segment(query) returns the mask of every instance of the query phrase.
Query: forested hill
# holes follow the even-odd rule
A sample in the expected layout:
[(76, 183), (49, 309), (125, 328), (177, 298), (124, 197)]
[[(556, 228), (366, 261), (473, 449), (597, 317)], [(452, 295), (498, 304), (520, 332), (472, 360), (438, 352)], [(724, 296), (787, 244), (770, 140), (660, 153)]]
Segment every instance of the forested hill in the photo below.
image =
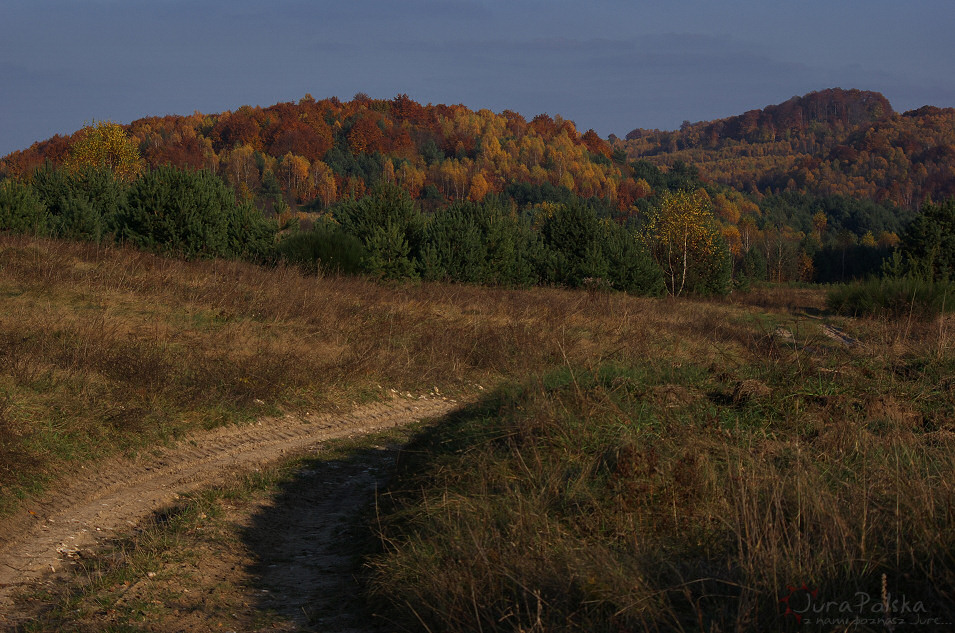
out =
[[(236, 207), (239, 219), (277, 218), (277, 227), (290, 233), (358, 213), (367, 198), (392, 203), (399, 192), (409, 218), (464, 217), (473, 212), (523, 222), (539, 232), (563, 212), (593, 219), (594, 232), (618, 224), (632, 236), (645, 235), (672, 194), (687, 192), (735, 264), (756, 279), (833, 281), (873, 274), (923, 202), (955, 194), (955, 110), (929, 108), (898, 115), (880, 94), (857, 91), (828, 90), (720, 121), (685, 125), (677, 132), (635, 131), (628, 140), (600, 138), (592, 129), (581, 133), (572, 121), (542, 113), (529, 120), (514, 111), (473, 110), (461, 105), (423, 105), (404, 95), (385, 100), (358, 94), (350, 101), (311, 98), (265, 107), (244, 106), (232, 112), (141, 118), (127, 125), (99, 122), (68, 136), (55, 136), (0, 159), (0, 206), (0, 228), (43, 229), (56, 236), (126, 235), (136, 227), (114, 225), (133, 211), (150, 212), (133, 197), (151, 187), (171, 191), (187, 186), (215, 193), (226, 208)], [(406, 240), (408, 248), (421, 243), (417, 233)], [(564, 244), (581, 250), (579, 235)], [(558, 270), (557, 264), (544, 262), (542, 268)]]
[[(830, 89), (792, 98), (781, 104), (768, 106), (761, 110), (752, 110), (740, 115), (714, 121), (694, 123), (685, 122), (678, 133), (666, 133), (655, 136), (659, 151), (673, 151), (673, 147), (664, 148), (663, 144), (674, 143), (678, 146), (717, 149), (735, 141), (752, 143), (769, 142), (796, 137), (807, 138), (817, 135), (844, 136), (848, 130), (891, 116), (894, 112), (888, 100), (880, 93), (855, 90)], [(628, 140), (652, 136), (655, 132), (637, 128), (627, 135)]]
[(926, 107), (902, 114), (894, 112), (888, 101), (879, 93), (850, 90), (832, 89), (792, 98), (786, 102), (717, 121), (684, 124), (679, 131), (634, 130), (623, 140), (615, 140), (616, 147), (626, 152), (630, 159), (644, 158), (662, 167), (682, 161), (695, 165), (703, 177), (747, 192), (764, 194), (795, 192), (820, 196), (839, 195), (885, 202), (916, 210), (928, 198), (935, 200), (955, 195), (955, 110)]
[[(529, 121), (515, 112), (473, 111), (463, 106), (422, 105), (403, 95), (390, 100), (376, 100), (360, 95), (346, 103), (335, 98), (318, 101), (308, 96), (297, 103), (280, 103), (267, 108), (245, 106), (233, 112), (142, 118), (124, 127), (149, 168), (169, 163), (176, 167), (203, 168), (220, 174), (232, 184), (241, 197), (272, 199), (281, 191), (291, 205), (328, 206), (345, 197), (359, 198), (379, 182), (392, 182), (404, 188), (413, 198), (438, 202), (462, 199), (480, 200), (513, 184), (563, 188), (583, 198), (597, 197), (616, 200), (622, 165), (612, 164), (610, 145), (591, 130), (581, 134), (571, 121), (542, 114)], [(55, 167), (67, 159), (77, 136), (54, 137), (0, 160), (0, 176), (28, 178), (37, 167), (50, 160)]]

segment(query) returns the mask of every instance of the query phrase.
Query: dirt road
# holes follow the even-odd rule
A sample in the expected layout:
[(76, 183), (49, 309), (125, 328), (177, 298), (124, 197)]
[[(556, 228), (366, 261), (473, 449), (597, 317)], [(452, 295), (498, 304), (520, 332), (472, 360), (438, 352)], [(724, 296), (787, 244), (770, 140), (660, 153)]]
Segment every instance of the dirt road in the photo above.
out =
[(66, 557), (77, 550), (89, 547), (115, 531), (127, 529), (159, 508), (175, 500), (178, 494), (218, 483), (237, 472), (251, 469), (303, 451), (326, 440), (375, 431), (445, 414), (459, 406), (448, 399), (396, 399), (389, 402), (364, 406), (346, 414), (267, 419), (251, 426), (231, 426), (193, 435), (171, 448), (165, 448), (135, 459), (116, 459), (78, 470), (75, 478), (44, 502), (0, 524), (0, 624), (11, 624), (18, 618), (11, 599), (14, 592), (43, 576), (60, 571)]

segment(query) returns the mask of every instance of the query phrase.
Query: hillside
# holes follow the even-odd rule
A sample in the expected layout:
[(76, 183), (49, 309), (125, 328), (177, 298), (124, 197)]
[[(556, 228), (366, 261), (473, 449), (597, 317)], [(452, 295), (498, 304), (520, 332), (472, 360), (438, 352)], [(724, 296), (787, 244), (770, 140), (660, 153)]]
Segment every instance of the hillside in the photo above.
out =
[[(19, 631), (377, 630), (341, 627), (340, 620), (369, 611), (379, 631), (795, 631), (796, 613), (819, 619), (842, 603), (855, 610), (831, 617), (884, 618), (880, 597), (892, 593), (893, 621), (941, 631), (954, 616), (955, 396), (952, 321), (912, 317), (848, 318), (826, 312), (821, 288), (760, 288), (722, 300), (658, 299), (547, 288), (516, 290), (444, 283), (380, 284), (357, 278), (307, 276), (287, 267), (262, 267), (240, 262), (171, 260), (129, 248), (2, 235), (0, 245), (0, 569), (0, 629)], [(443, 396), (474, 404), (398, 435), (309, 452), (308, 460), (254, 471), (253, 450), (292, 448), (307, 434), (319, 434), (362, 401), (378, 412), (368, 424), (391, 426), (393, 406), (446, 412)], [(21, 565), (38, 551), (24, 542), (48, 544), (42, 567)], [(923, 607), (903, 612), (901, 597)]]
[(902, 114), (894, 112), (888, 101), (879, 93), (852, 90), (830, 89), (790, 99), (786, 102), (717, 121), (684, 124), (678, 132), (636, 129), (614, 144), (632, 159), (645, 159), (659, 166), (670, 166), (680, 160), (695, 165), (704, 178), (749, 192), (764, 194), (795, 192), (818, 196), (839, 195), (893, 204), (915, 210), (927, 199), (938, 199), (955, 195), (955, 109), (942, 109), (928, 106)]
[[(669, 192), (692, 190), (711, 212), (739, 273), (745, 254), (759, 251), (756, 277), (775, 281), (798, 280), (836, 281), (873, 274), (924, 201), (955, 195), (955, 111), (928, 107), (899, 115), (879, 93), (831, 89), (718, 121), (686, 124), (678, 131), (633, 130), (626, 139), (602, 139), (591, 130), (581, 134), (572, 121), (542, 113), (529, 121), (516, 112), (473, 111), (462, 105), (423, 105), (402, 94), (386, 101), (359, 94), (352, 101), (303, 99), (266, 107), (244, 106), (232, 112), (142, 118), (120, 128), (138, 171), (154, 173), (167, 166), (207, 172), (230, 185), (238, 202), (259, 209), (252, 215), (274, 217), (283, 231), (306, 230), (328, 212), (338, 221), (347, 207), (383, 185), (398, 187), (427, 224), (435, 213), (457, 203), (497, 204), (496, 214), (519, 216), (538, 230), (560, 205), (584, 204), (602, 221), (608, 218), (638, 234)], [(77, 149), (91, 138), (91, 127), (68, 136), (55, 136), (0, 159), (0, 178), (29, 184), (59, 227), (64, 216), (110, 215), (93, 209), (99, 193), (79, 191), (76, 208), (64, 208), (59, 176), (39, 167), (74, 169)], [(121, 208), (121, 186), (112, 206)], [(109, 234), (107, 220), (95, 235)], [(409, 234), (411, 250), (421, 240)], [(136, 169), (123, 178), (136, 178)]]
[[(533, 199), (552, 197), (556, 188), (577, 196), (610, 200), (624, 214), (652, 192), (636, 182), (627, 161), (644, 159), (666, 170), (681, 161), (697, 168), (701, 179), (758, 196), (789, 192), (872, 200), (916, 211), (925, 200), (955, 196), (955, 109), (929, 107), (898, 114), (883, 95), (869, 91), (828, 89), (720, 120), (684, 124), (676, 131), (634, 129), (623, 139), (604, 140), (591, 130), (581, 134), (572, 121), (542, 113), (529, 121), (516, 112), (473, 111), (462, 105), (423, 105), (402, 94), (390, 100), (371, 99), (359, 93), (352, 101), (303, 99), (266, 107), (243, 106), (234, 112), (141, 118), (125, 127), (148, 167), (168, 165), (219, 172), (245, 199), (256, 199), (265, 207), (323, 209), (346, 197), (360, 197), (380, 181), (396, 183), (432, 208), (454, 200), (481, 200), (488, 194), (510, 193)], [(57, 166), (68, 158), (71, 146), (83, 135), (82, 129), (70, 136), (55, 136), (0, 159), (0, 177), (28, 178), (46, 160)]]
[[(466, 199), (479, 200), (489, 193), (500, 193), (510, 184), (518, 183), (565, 188), (582, 197), (615, 198), (621, 170), (610, 162), (611, 147), (593, 132), (579, 133), (572, 121), (541, 114), (529, 122), (514, 112), (473, 111), (463, 106), (422, 105), (402, 94), (391, 100), (375, 100), (360, 95), (346, 103), (335, 98), (316, 101), (308, 95), (297, 103), (282, 103), (267, 107), (242, 107), (234, 112), (141, 118), (125, 126), (149, 168), (167, 164), (219, 172), (245, 198), (261, 197), (270, 207), (281, 190), (289, 204), (326, 207), (347, 196), (360, 197), (380, 181), (397, 183), (415, 198), (442, 201)], [(57, 136), (0, 159), (0, 175), (27, 177), (47, 159), (57, 166), (66, 159), (77, 134), (67, 137)]]

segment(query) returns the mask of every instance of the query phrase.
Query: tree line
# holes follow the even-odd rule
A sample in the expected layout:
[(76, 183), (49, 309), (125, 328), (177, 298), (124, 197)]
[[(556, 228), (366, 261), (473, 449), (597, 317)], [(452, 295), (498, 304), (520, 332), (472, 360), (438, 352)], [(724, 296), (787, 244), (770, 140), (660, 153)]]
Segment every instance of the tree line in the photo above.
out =
[(462, 200), (428, 213), (403, 188), (383, 182), (366, 196), (340, 201), (313, 223), (298, 224), (279, 233), (278, 224), (249, 202), (243, 202), (230, 185), (211, 172), (167, 166), (119, 175), (110, 167), (83, 165), (70, 169), (47, 165), (37, 170), (29, 182), (8, 179), (0, 183), (0, 230), (105, 243), (121, 243), (178, 256), (242, 258), (268, 264), (284, 261), (315, 271), (368, 275), (384, 279), (418, 279), (514, 286), (549, 285), (625, 291), (642, 295), (729, 292), (733, 262), (706, 197), (685, 192), (665, 196), (642, 228), (619, 222), (574, 197), (562, 202), (542, 201), (522, 209), (505, 196), (487, 196), (480, 202)]
[[(552, 283), (579, 286), (581, 280), (620, 288), (637, 286), (616, 276), (617, 262), (633, 258), (631, 241), (648, 252), (662, 273), (668, 292), (723, 292), (730, 277), (742, 288), (752, 281), (842, 281), (878, 273), (883, 260), (896, 246), (906, 221), (914, 216), (888, 204), (842, 197), (787, 193), (761, 197), (760, 202), (736, 190), (706, 181), (697, 166), (678, 161), (665, 170), (646, 160), (628, 162), (617, 152), (606, 152), (589, 133), (580, 138), (586, 156), (619, 175), (611, 191), (585, 197), (559, 179), (519, 179), (474, 190), (460, 174), (431, 135), (417, 151), (444, 175), (443, 191), (459, 191), (449, 198), (431, 183), (418, 190), (404, 185), (380, 152), (355, 154), (332, 144), (323, 157), (332, 164), (340, 160), (366, 175), (344, 195), (291, 206), (287, 187), (294, 187), (293, 172), (272, 171), (257, 153), (249, 172), (262, 182), (253, 196), (226, 171), (192, 166), (152, 165), (142, 156), (143, 143), (118, 124), (98, 123), (76, 134), (58, 164), (50, 161), (11, 181), (6, 194), (20, 215), (7, 228), (33, 223), (33, 231), (59, 236), (101, 240), (103, 235), (140, 246), (170, 250), (189, 256), (234, 256), (275, 257), (275, 236), (322, 242), (327, 255), (332, 236), (358, 238), (367, 260), (364, 273), (387, 275), (461, 280), (490, 279), (489, 283)], [(448, 261), (451, 236), (468, 244), (464, 252), (500, 259), (496, 245), (478, 244), (477, 239), (493, 241), (505, 229), (514, 232), (520, 272), (476, 272), (473, 264), (461, 267)], [(383, 106), (369, 101), (355, 112), (388, 110), (390, 116), (418, 122), (443, 121), (449, 131), (468, 120), (520, 126), (520, 120), (506, 114), (465, 117), (460, 108), (448, 111), (464, 117), (452, 126), (435, 111), (399, 97)], [(697, 220), (709, 236), (696, 241), (685, 240), (677, 257), (674, 228), (660, 219), (678, 208), (706, 210)], [(413, 224), (430, 227), (425, 245), (423, 229), (408, 232), (399, 239), (395, 219), (374, 210), (383, 191), (395, 208), (413, 207), (419, 217)], [(535, 117), (522, 139), (569, 139), (572, 124), (555, 117)], [(572, 154), (541, 144), (547, 166), (570, 169)], [(575, 214), (587, 214), (587, 221), (578, 218), (576, 255), (559, 229)], [(227, 140), (260, 127), (238, 124), (232, 118), (216, 133)], [(467, 151), (494, 146), (497, 137), (476, 135), (476, 145), (457, 140)], [(381, 230), (373, 235), (356, 216), (382, 216)], [(385, 266), (373, 258), (399, 247), (407, 253)], [(145, 211), (175, 205), (200, 211), (184, 213)], [(388, 139), (366, 130), (362, 147)], [(702, 283), (697, 261), (704, 261), (713, 278)], [(299, 235), (314, 225), (325, 237)], [(291, 143), (278, 126), (272, 140)], [(594, 234), (611, 246), (595, 247)]]

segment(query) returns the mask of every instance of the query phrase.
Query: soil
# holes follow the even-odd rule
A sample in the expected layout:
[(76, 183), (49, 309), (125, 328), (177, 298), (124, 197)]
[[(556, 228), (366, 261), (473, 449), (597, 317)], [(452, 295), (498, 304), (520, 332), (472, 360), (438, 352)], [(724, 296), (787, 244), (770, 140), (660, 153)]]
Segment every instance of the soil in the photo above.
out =
[[(327, 440), (372, 432), (446, 414), (459, 405), (450, 399), (400, 399), (364, 406), (349, 413), (337, 415), (291, 416), (263, 420), (253, 425), (225, 427), (193, 435), (173, 447), (160, 449), (133, 459), (115, 459), (80, 469), (77, 477), (45, 501), (0, 524), (0, 628), (15, 625), (19, 617), (12, 597), (41, 579), (52, 582), (69, 567), (69, 558), (82, 550), (93, 548), (175, 501), (180, 494), (218, 484), (240, 473), (303, 453)], [(358, 470), (346, 468), (339, 476), (317, 473), (327, 485), (315, 487), (307, 503), (279, 502), (277, 512), (261, 510), (250, 517), (249, 535), (260, 551), (274, 550), (262, 560), (286, 558), (289, 563), (260, 574), (265, 582), (274, 586), (281, 600), (267, 606), (312, 620), (321, 614), (310, 613), (306, 602), (326, 588), (334, 596), (334, 587), (342, 584), (347, 554), (323, 550), (322, 540), (342, 529), (350, 509), (365, 502), (378, 482), (377, 470), (366, 462)], [(295, 494), (310, 494), (301, 486)], [(307, 482), (309, 473), (304, 473), (301, 479)]]

